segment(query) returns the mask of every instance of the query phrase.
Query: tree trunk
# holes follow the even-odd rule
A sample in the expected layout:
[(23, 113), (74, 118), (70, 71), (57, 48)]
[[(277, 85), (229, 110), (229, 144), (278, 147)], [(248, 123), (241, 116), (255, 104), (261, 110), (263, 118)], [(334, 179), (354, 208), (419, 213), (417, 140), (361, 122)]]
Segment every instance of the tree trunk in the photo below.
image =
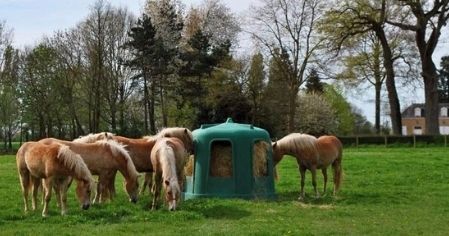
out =
[(154, 80), (153, 80), (150, 86), (151, 86), (151, 90), (149, 108), (149, 112), (150, 130), (151, 134), (156, 134), (155, 114), (155, 102), (156, 94), (155, 96), (156, 90), (156, 84)]
[(163, 82), (161, 82), (165, 79), (161, 77), (159, 86), (160, 90), (160, 97), (161, 107), (163, 123), (163, 127), (168, 127), (167, 109), (166, 106), (164, 96), (165, 96), (163, 86)]
[(376, 80), (375, 87), (375, 126), (376, 134), (380, 134), (380, 103), (381, 103), (380, 99), (382, 83), (380, 81)]
[(150, 101), (148, 93), (148, 82), (147, 75), (144, 68), (143, 72), (144, 86), (143, 90), (144, 88), (144, 133), (147, 134), (148, 134), (149, 131), (148, 126), (149, 111), (150, 105)]
[(426, 125), (425, 134), (434, 135), (439, 134), (439, 112), (438, 99), (437, 82), (437, 78), (436, 69), (434, 64), (431, 59), (427, 63), (423, 64), (423, 77), (424, 81), (425, 101), (425, 123)]
[(396, 88), (395, 83), (395, 74), (393, 64), (393, 59), (391, 49), (388, 42), (383, 29), (380, 24), (376, 25), (374, 29), (381, 43), (384, 59), (384, 65), (386, 72), (386, 81), (385, 81), (388, 94), (389, 103), (390, 107), (390, 115), (392, 127), (392, 131), (394, 135), (402, 135), (402, 122), (401, 118), (400, 105)]
[[(288, 133), (292, 133), (295, 132), (295, 123), (296, 103), (298, 91), (298, 86), (294, 85), (291, 85), (290, 88), (289, 105), (288, 124)], [(283, 114), (278, 114), (281, 115)]]

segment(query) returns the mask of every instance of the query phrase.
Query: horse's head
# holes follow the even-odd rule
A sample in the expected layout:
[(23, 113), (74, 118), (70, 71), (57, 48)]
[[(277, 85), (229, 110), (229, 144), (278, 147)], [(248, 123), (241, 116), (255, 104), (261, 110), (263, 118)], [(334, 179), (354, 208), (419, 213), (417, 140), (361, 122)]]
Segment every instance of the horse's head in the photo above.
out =
[(124, 182), (126, 191), (127, 192), (129, 197), (129, 201), (133, 203), (137, 203), (138, 197), (138, 190), (139, 186), (138, 179), (138, 175), (134, 176), (136, 177), (129, 178)]
[(175, 137), (181, 140), (183, 143), (185, 147), (187, 152), (193, 154), (194, 150), (194, 147), (193, 136), (190, 130), (186, 128), (178, 128), (174, 127), (176, 128), (167, 128), (161, 131), (161, 136), (164, 137), (170, 138), (171, 137)]
[(165, 196), (165, 200), (168, 204), (168, 208), (171, 212), (172, 211), (176, 210), (177, 204), (180, 198), (181, 190), (180, 192), (180, 187), (178, 181), (174, 179), (170, 180), (165, 180), (164, 182)]
[(77, 185), (76, 192), (77, 197), (81, 204), (82, 209), (87, 210), (90, 206), (90, 202), (91, 190), (94, 189), (94, 181), (90, 180), (80, 180)]
[(283, 156), (283, 154), (280, 148), (280, 145), (278, 145), (277, 140), (276, 142), (272, 142), (272, 146), (273, 158), (274, 165), (275, 167), (277, 163), (280, 162)]

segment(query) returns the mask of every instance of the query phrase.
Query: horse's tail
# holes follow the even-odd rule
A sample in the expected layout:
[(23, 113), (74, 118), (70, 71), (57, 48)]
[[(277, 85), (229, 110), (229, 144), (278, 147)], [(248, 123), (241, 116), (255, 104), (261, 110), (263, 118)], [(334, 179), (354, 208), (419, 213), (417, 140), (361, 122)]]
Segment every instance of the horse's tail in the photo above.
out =
[(333, 172), (334, 178), (334, 195), (339, 191), (343, 178), (342, 159), (342, 149), (340, 146), (337, 159), (332, 163)]

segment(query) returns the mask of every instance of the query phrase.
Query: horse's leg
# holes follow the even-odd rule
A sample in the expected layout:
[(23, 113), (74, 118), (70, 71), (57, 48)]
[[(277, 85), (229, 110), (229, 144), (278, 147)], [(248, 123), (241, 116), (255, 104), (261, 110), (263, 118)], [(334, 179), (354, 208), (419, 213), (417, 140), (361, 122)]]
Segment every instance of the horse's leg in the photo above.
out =
[(61, 215), (66, 215), (67, 213), (67, 194), (68, 184), (67, 179), (63, 179), (57, 184), (59, 185), (56, 192), (59, 202), (61, 210)]
[(109, 199), (112, 200), (116, 195), (115, 182), (117, 171), (115, 171), (112, 175), (110, 179), (109, 185), (110, 183), (109, 190)]
[(102, 175), (99, 175), (98, 180), (97, 193), (98, 199), (95, 199), (99, 202), (97, 203), (102, 203), (104, 200), (105, 196), (105, 192), (107, 188), (107, 180), (106, 176)]
[(304, 191), (305, 181), (305, 176), (306, 168), (302, 165), (300, 163), (299, 167), (300, 175), (300, 185), (301, 183), (300, 190), (300, 197), (299, 195), (298, 200), (303, 200), (305, 197)]
[(322, 170), (322, 172), (324, 180), (323, 195), (327, 194), (326, 193), (327, 187), (327, 182), (328, 178), (327, 173), (327, 169), (328, 168), (324, 167), (320, 170)]
[(32, 187), (32, 209), (33, 211), (36, 210), (37, 205), (37, 201), (39, 190), (39, 189), (41, 185), (42, 180), (39, 178), (31, 177)]
[(320, 195), (317, 189), (316, 173), (316, 168), (317, 167), (313, 166), (310, 168), (312, 175), (312, 185), (313, 185), (316, 196), (317, 199), (318, 197), (319, 199)]
[(145, 190), (147, 186), (147, 174), (149, 173), (145, 173), (144, 176), (144, 180), (141, 188), (139, 192), (140, 195), (143, 195), (145, 192)]
[(29, 210), (28, 207), (28, 197), (30, 186), (30, 173), (27, 171), (20, 171), (19, 169), (19, 173), (21, 185), (23, 196), (24, 207), (24, 211), (26, 212)]
[(102, 193), (102, 191), (101, 193), (103, 187), (102, 186), (101, 175), (99, 175), (98, 180), (96, 193), (94, 199), (93, 204), (97, 203), (101, 203), (100, 201), (100, 197)]
[(43, 185), (44, 189), (45, 200), (43, 209), (42, 214), (43, 217), (46, 217), (47, 215), (49, 202), (51, 198), (52, 186), (52, 182), (53, 182), (52, 178), (46, 178)]
[(153, 199), (151, 208), (152, 210), (156, 210), (157, 206), (157, 203), (159, 195), (161, 190), (162, 180), (162, 175), (155, 172), (153, 172), (153, 185), (152, 189), (153, 193)]

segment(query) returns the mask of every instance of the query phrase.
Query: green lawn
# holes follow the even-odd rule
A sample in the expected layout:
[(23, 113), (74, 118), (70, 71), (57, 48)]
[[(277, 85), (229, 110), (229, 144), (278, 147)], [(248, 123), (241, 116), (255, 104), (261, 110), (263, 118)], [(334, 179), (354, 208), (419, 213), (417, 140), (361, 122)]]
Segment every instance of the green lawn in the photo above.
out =
[[(320, 199), (313, 199), (309, 171), (307, 175), (306, 191), (308, 196), (305, 202), (298, 202), (299, 176), (295, 161), (291, 158), (286, 158), (280, 163), (279, 170), (280, 180), (276, 183), (277, 201), (214, 199), (190, 200), (182, 203), (178, 212), (169, 212), (164, 209), (153, 212), (148, 210), (150, 199), (146, 195), (135, 205), (128, 202), (121, 186), (122, 179), (117, 181), (118, 195), (113, 203), (101, 205), (96, 205), (85, 211), (80, 210), (71, 187), (69, 198), (69, 216), (61, 217), (55, 204), (53, 196), (48, 218), (41, 218), (41, 208), (36, 212), (24, 214), (21, 192), (16, 169), (14, 156), (0, 156), (0, 235), (16, 234), (20, 235), (51, 234), (60, 233), (70, 235), (88, 234), (101, 235), (133, 234), (170, 235), (325, 235), (447, 235), (449, 227), (449, 148), (395, 148), (372, 147), (356, 149), (345, 149), (343, 163), (345, 177), (340, 195), (336, 198), (326, 196)], [(322, 187), (322, 179), (320, 174), (318, 185)]]

